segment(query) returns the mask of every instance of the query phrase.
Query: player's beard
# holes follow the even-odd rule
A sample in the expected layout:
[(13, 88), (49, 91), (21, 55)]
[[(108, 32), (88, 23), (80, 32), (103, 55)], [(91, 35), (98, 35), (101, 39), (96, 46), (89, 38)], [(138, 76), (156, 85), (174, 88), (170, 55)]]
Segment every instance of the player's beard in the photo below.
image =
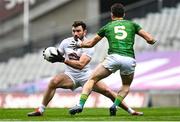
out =
[(74, 40), (77, 41), (78, 41), (79, 38), (81, 41), (83, 41), (84, 37), (85, 36), (79, 36), (81, 37), (75, 36), (74, 35)]

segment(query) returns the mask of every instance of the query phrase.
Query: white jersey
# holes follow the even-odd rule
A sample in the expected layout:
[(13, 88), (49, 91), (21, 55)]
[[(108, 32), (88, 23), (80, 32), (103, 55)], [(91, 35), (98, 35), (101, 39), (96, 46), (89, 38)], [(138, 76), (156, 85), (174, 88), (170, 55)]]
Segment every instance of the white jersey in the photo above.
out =
[[(58, 48), (58, 49), (60, 52), (65, 58), (65, 59), (74, 60), (79, 60), (82, 54), (85, 54), (91, 58), (92, 58), (92, 57), (94, 53), (94, 48), (81, 48), (73, 49), (73, 47), (70, 47), (70, 43), (71, 45), (73, 40), (74, 42), (74, 38), (73, 37), (69, 37), (69, 38), (64, 39), (60, 44)], [(66, 65), (65, 72), (69, 74), (75, 78), (72, 79), (76, 79), (83, 80), (83, 81), (88, 79), (90, 75), (90, 72), (88, 71), (92, 70), (90, 68), (90, 64), (87, 64), (82, 70), (76, 69), (70, 66)]]

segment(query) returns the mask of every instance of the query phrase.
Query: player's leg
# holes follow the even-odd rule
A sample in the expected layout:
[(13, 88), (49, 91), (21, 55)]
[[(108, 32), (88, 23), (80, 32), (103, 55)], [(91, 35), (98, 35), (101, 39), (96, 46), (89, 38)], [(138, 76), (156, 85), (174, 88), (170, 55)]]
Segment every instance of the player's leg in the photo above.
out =
[[(122, 81), (122, 86), (118, 93), (113, 105), (112, 107), (111, 105), (110, 111), (110, 115), (116, 115), (116, 106), (119, 106), (122, 102), (125, 97), (126, 97), (129, 92), (130, 86), (132, 82), (134, 77), (134, 73), (136, 64), (136, 60), (133, 58), (124, 56), (116, 55), (112, 55), (113, 58), (109, 58), (109, 63), (106, 64), (111, 64), (106, 66), (111, 68), (112, 65), (113, 68), (111, 69), (116, 69), (116, 66), (119, 70), (120, 68), (120, 73)], [(114, 61), (115, 59), (115, 63)]]
[(110, 110), (110, 114), (111, 116), (115, 116), (116, 114), (116, 106), (119, 106), (122, 102), (125, 97), (126, 97), (129, 92), (130, 86), (133, 80), (134, 74), (135, 73), (132, 73), (128, 75), (122, 75), (121, 73), (122, 85), (122, 86), (120, 90), (119, 90), (116, 98), (113, 105), (111, 106)]
[(74, 84), (70, 77), (63, 73), (59, 74), (52, 78), (43, 97), (42, 103), (34, 112), (28, 113), (28, 116), (41, 116), (45, 110), (45, 108), (51, 100), (53, 97), (55, 93), (56, 89), (57, 88), (72, 89), (73, 89), (74, 85)]
[[(118, 96), (123, 96), (121, 97), (125, 98), (129, 92), (131, 83), (132, 83), (134, 77), (134, 73), (133, 73), (129, 75), (122, 75), (121, 73), (122, 85), (122, 89), (118, 92)], [(143, 115), (143, 112), (132, 111), (132, 115)]]
[(70, 109), (69, 112), (72, 116), (73, 115), (77, 113), (81, 112), (87, 99), (93, 88), (94, 84), (95, 84), (100, 80), (110, 75), (112, 73), (101, 65), (103, 64), (99, 64), (95, 69), (92, 74), (89, 80), (84, 84), (82, 92), (80, 97), (79, 104), (76, 106)]
[[(114, 102), (115, 98), (116, 98), (117, 94), (106, 85), (103, 81), (100, 81), (96, 83), (93, 88), (94, 91), (104, 95), (105, 96), (109, 98)], [(141, 115), (142, 112), (138, 112), (132, 109), (132, 108), (125, 104), (126, 103), (122, 101), (121, 105), (120, 103), (119, 106), (120, 107), (129, 113), (129, 114), (134, 115)]]
[(123, 98), (124, 99), (127, 95), (129, 92), (131, 83), (132, 83), (134, 75), (134, 73), (127, 75), (123, 75), (121, 74), (122, 83), (122, 87), (121, 88), (118, 92), (117, 96), (119, 96)]
[[(110, 71), (105, 68), (104, 68), (102, 64), (99, 64), (95, 69), (92, 74), (90, 78), (85, 84), (83, 87), (82, 93), (81, 95), (82, 99), (84, 95), (85, 97), (86, 95), (86, 99), (85, 100), (86, 100), (93, 88), (96, 83), (102, 79), (110, 75), (111, 73)], [(82, 103), (80, 100), (80, 104), (83, 108), (85, 102), (84, 102), (84, 98)]]
[(73, 89), (74, 85), (74, 84), (70, 77), (63, 73), (62, 74), (56, 75), (50, 82), (48, 86), (47, 90), (44, 95), (42, 103), (44, 106), (47, 106), (50, 101), (53, 97), (55, 93), (57, 87), (58, 88), (69, 89)]

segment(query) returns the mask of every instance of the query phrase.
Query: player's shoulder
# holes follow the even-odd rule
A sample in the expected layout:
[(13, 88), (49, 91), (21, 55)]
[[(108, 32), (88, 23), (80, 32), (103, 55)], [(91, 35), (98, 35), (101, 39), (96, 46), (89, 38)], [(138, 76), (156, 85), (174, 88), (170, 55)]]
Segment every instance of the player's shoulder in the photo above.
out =
[(130, 20), (125, 19), (121, 20), (121, 22), (132, 24), (135, 23), (131, 20)]
[(121, 20), (114, 20), (110, 22), (109, 22), (104, 26), (106, 27), (114, 25), (118, 25), (116, 24), (121, 23), (121, 25), (126, 24), (133, 24), (135, 23), (131, 20), (123, 19)]
[(137, 23), (132, 20), (125, 20), (129, 23), (134, 24), (139, 24)]
[(113, 21), (111, 21), (109, 22), (103, 26), (104, 28), (109, 26), (113, 24)]
[(62, 43), (67, 43), (72, 40), (73, 40), (73, 37), (68, 37), (64, 39), (63, 38)]
[(69, 37), (64, 39), (59, 43), (59, 47), (64, 48), (66, 48), (69, 44), (69, 43), (73, 42), (71, 41), (73, 38), (74, 37)]
[(70, 43), (73, 39), (73, 37), (70, 37), (63, 39), (60, 44), (62, 45), (66, 45)]
[(124, 20), (126, 24), (132, 27), (138, 27), (141, 26), (137, 23), (131, 20)]

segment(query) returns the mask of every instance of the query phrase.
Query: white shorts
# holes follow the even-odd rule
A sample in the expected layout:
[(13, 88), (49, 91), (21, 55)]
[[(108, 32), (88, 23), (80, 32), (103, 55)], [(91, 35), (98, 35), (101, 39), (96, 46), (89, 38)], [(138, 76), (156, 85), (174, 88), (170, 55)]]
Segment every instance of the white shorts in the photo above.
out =
[(115, 71), (120, 70), (120, 74), (124, 75), (128, 75), (134, 73), (136, 64), (136, 60), (133, 58), (125, 56), (123, 56), (116, 54), (110, 54), (112, 55), (108, 55), (102, 63), (102, 65), (110, 71), (113, 72), (117, 72)]
[(83, 73), (75, 73), (69, 72), (65, 72), (66, 75), (70, 77), (74, 84), (72, 91), (73, 90), (74, 90), (79, 87), (82, 87), (87, 81), (91, 74), (91, 70), (85, 73), (81, 72)]

